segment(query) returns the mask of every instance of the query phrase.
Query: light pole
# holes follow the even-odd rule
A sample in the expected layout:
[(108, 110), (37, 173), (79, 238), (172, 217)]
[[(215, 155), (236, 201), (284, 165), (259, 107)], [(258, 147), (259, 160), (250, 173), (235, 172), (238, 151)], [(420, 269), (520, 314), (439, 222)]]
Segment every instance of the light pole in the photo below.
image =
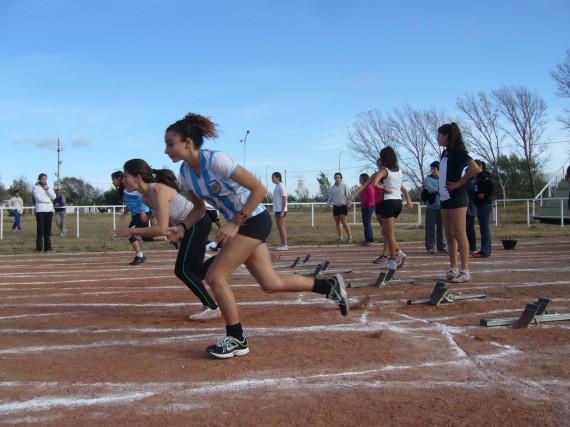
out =
[(243, 159), (244, 157), (243, 164), (244, 169), (245, 167), (245, 161), (246, 143), (247, 137), (250, 132), (251, 131), (247, 130), (244, 139), (240, 140), (240, 143), (243, 143), (244, 152)]
[(341, 164), (340, 157), (341, 159), (341, 154), (345, 153), (345, 151), (341, 151), (338, 156), (338, 172), (341, 173)]
[(267, 164), (265, 169), (266, 171), (266, 176), (265, 174), (266, 180), (266, 188), (268, 192), (268, 167), (273, 165), (269, 164), (268, 166)]
[(265, 174), (266, 180), (266, 199), (268, 200), (269, 191), (268, 186), (268, 167), (272, 165), (266, 165), (265, 171), (266, 169), (266, 176)]

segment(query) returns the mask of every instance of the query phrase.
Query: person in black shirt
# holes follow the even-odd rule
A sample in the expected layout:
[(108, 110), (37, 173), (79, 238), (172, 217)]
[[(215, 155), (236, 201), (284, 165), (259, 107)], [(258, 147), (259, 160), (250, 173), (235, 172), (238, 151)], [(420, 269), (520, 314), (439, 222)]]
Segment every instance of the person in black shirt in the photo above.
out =
[(477, 207), (477, 217), (479, 225), (481, 238), (481, 249), (479, 252), (472, 254), (473, 257), (478, 258), (488, 258), (491, 254), (491, 235), (490, 218), (493, 206), (493, 203), (491, 198), (494, 187), (491, 176), (486, 170), (486, 163), (480, 160), (476, 160), (476, 162), (483, 171), (476, 175), (474, 191), (475, 191), (475, 200)]
[[(469, 244), (466, 233), (466, 217), (468, 202), (468, 195), (464, 186), (472, 176), (480, 171), (479, 165), (468, 155), (459, 127), (453, 122), (438, 127), (438, 144), (444, 148), (440, 163), (440, 169), (439, 190), (441, 203), (440, 208), (447, 241), (450, 261), (450, 270), (445, 274), (445, 279), (453, 283), (469, 282), (471, 279), (469, 271)], [(458, 271), (458, 250), (461, 258), (461, 269)]]

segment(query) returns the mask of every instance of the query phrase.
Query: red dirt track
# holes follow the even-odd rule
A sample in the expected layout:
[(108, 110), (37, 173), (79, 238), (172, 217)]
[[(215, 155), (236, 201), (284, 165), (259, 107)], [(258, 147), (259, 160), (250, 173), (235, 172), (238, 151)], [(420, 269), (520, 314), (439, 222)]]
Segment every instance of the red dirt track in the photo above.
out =
[[(438, 278), (449, 268), (447, 255), (428, 255), (420, 242), (403, 245), (408, 257), (405, 267), (395, 277), (415, 279), (416, 283), (377, 288), (370, 287), (348, 288), (352, 311), (342, 318), (336, 305), (316, 293), (265, 294), (243, 267), (233, 274), (231, 282), (251, 351), (247, 356), (225, 360), (211, 359), (204, 350), (225, 333), (223, 319), (192, 323), (186, 318), (201, 307), (196, 298), (172, 273), (176, 253), (145, 251), (149, 262), (130, 268), (131, 253), (93, 254), (60, 254), (0, 257), (0, 425), (79, 425), (252, 426), (308, 425), (371, 426), (461, 425), (552, 426), (570, 425), (570, 321), (547, 322), (524, 329), (480, 326), (480, 319), (520, 316), (525, 306), (541, 297), (550, 298), (549, 312), (570, 313), (569, 274), (570, 241), (562, 240), (521, 241), (513, 252), (494, 244), (492, 258), (471, 261), (472, 283), (449, 285), (452, 294), (486, 294), (489, 298), (462, 300), (449, 305), (406, 305), (408, 299), (428, 298)], [(313, 261), (329, 260), (332, 268), (351, 268), (354, 272), (344, 274), (345, 282), (372, 283), (381, 271), (372, 262), (381, 246), (340, 245), (336, 246), (293, 248), (274, 261), (281, 264), (310, 253)]]

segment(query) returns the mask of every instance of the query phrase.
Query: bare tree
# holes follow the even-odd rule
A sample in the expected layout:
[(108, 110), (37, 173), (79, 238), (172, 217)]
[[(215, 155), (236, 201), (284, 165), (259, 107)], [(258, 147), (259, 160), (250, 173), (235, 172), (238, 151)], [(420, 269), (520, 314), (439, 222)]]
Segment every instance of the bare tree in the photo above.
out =
[(542, 139), (545, 129), (545, 122), (544, 117), (547, 107), (545, 101), (538, 95), (521, 86), (508, 87), (504, 86), (492, 92), (493, 98), (497, 101), (499, 110), (502, 115), (510, 125), (504, 129), (514, 143), (515, 150), (526, 162), (532, 194), (536, 194), (536, 189), (532, 166), (534, 161), (538, 166), (543, 163), (539, 156), (549, 147), (549, 142)]
[[(399, 163), (401, 164), (404, 175), (413, 183), (416, 188), (424, 186), (424, 169), (427, 153), (430, 147), (430, 140), (424, 131), (426, 124), (424, 121), (425, 117), (422, 111), (416, 110), (407, 104), (402, 107), (394, 109), (394, 114), (390, 121), (391, 126), (393, 130), (395, 143), (399, 157)], [(435, 139), (435, 134), (431, 139)]]
[(427, 159), (439, 158), (440, 150), (437, 144), (437, 128), (446, 121), (446, 114), (432, 110), (416, 110), (407, 104), (399, 108), (395, 108), (392, 115), (385, 116), (377, 110), (359, 114), (358, 119), (348, 131), (349, 147), (354, 157), (360, 160), (369, 160), (374, 166), (382, 148), (390, 145), (398, 153), (399, 161), (405, 176), (416, 187), (421, 187), (424, 183)]
[[(559, 63), (556, 66), (555, 70), (551, 71), (551, 75), (557, 84), (557, 90), (556, 94), (561, 97), (570, 98), (570, 49), (566, 51), (566, 58), (565, 62)], [(565, 129), (570, 129), (570, 109), (565, 108), (564, 111), (567, 114), (566, 117), (558, 117), (558, 120), (563, 124)]]
[(390, 125), (389, 118), (384, 117), (382, 113), (376, 110), (357, 114), (357, 121), (353, 124), (352, 129), (348, 129), (348, 137), (349, 141), (348, 146), (353, 156), (358, 160), (364, 160), (369, 161), (375, 166), (380, 153), (381, 149), (393, 143), (393, 138), (392, 129)]
[(469, 144), (470, 151), (485, 160), (486, 163), (492, 166), (495, 171), (501, 187), (503, 195), (503, 199), (507, 199), (506, 190), (506, 182), (504, 182), (504, 176), (500, 172), (499, 160), (502, 154), (502, 143), (506, 135), (500, 124), (500, 113), (498, 105), (493, 100), (488, 98), (484, 92), (477, 92), (476, 94), (470, 93), (458, 98), (456, 106), (469, 118), (469, 126), (463, 127), (463, 133), (464, 137)]

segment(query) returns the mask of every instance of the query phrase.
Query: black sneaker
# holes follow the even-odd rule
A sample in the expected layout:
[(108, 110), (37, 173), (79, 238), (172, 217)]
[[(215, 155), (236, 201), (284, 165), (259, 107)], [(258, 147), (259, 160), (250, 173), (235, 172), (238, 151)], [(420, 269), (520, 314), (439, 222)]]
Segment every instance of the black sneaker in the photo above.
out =
[(342, 315), (347, 316), (349, 310), (349, 306), (347, 293), (343, 278), (340, 274), (336, 274), (332, 279), (328, 279), (332, 286), (330, 292), (326, 297), (336, 302), (339, 306)]
[(129, 265), (134, 266), (138, 265), (142, 263), (146, 262), (146, 258), (145, 256), (139, 257), (140, 256), (135, 256), (133, 261), (129, 263)]
[(219, 358), (230, 358), (236, 356), (246, 356), (249, 352), (248, 344), (246, 338), (242, 341), (240, 341), (236, 338), (230, 336), (226, 336), (223, 340), (219, 342), (215, 345), (209, 346), (207, 349), (208, 353), (213, 356)]

